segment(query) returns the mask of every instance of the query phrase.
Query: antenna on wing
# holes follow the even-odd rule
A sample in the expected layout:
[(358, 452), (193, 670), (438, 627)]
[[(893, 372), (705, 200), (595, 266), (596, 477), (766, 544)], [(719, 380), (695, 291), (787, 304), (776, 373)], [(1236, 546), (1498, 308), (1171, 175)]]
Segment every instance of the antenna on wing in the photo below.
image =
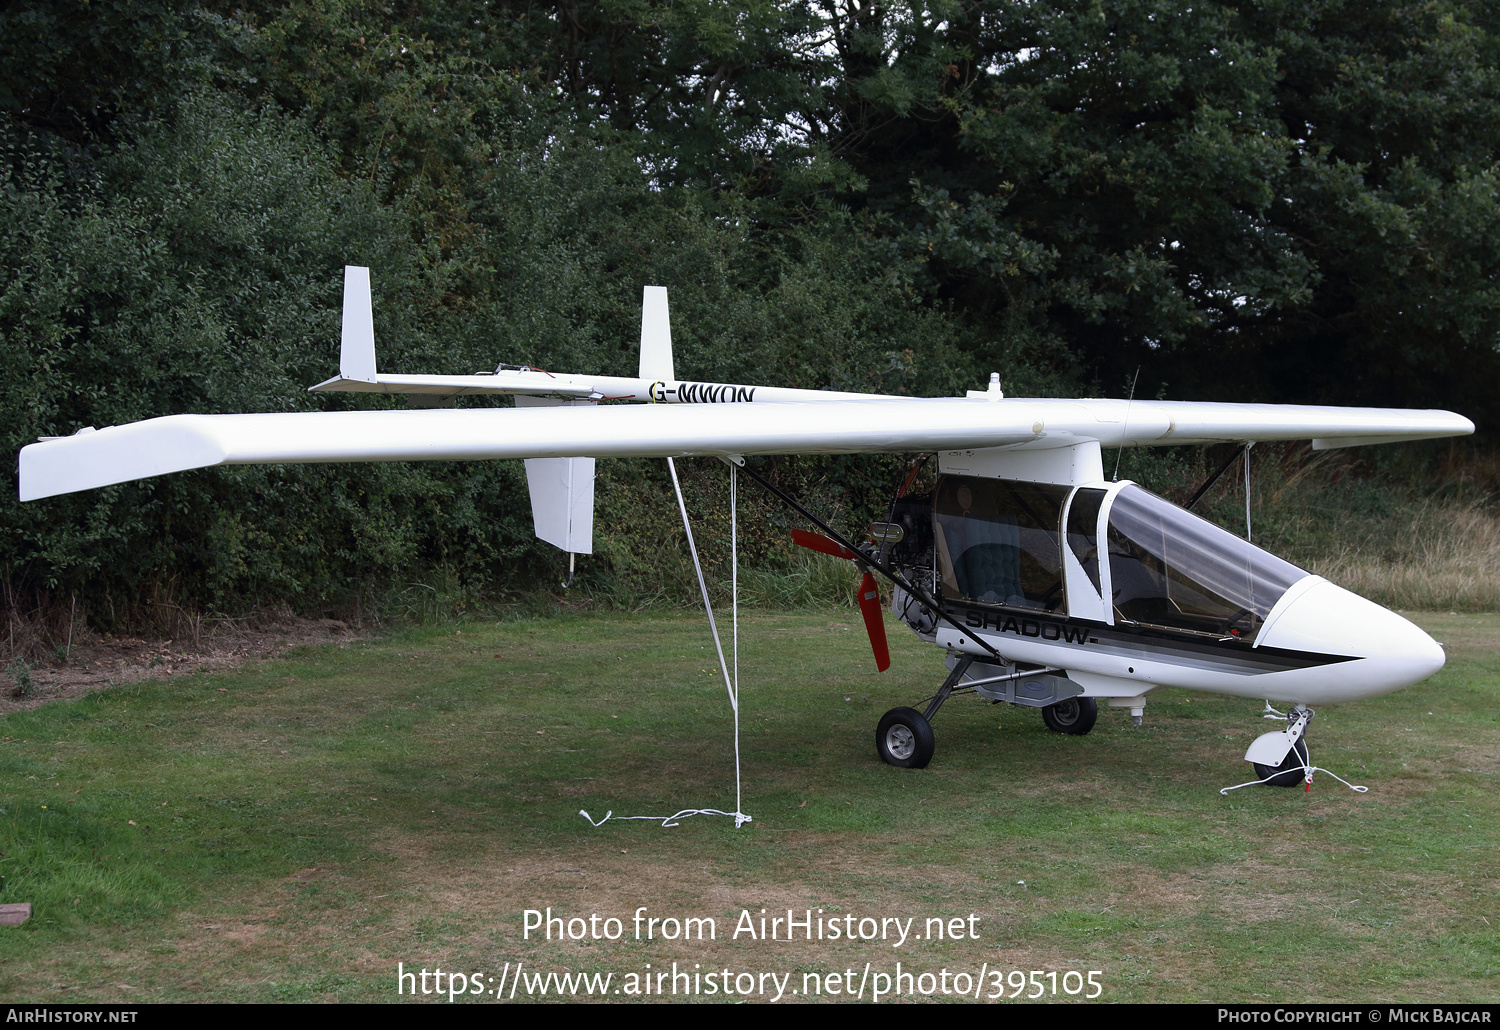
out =
[(1138, 364), (1129, 394), (1122, 432), (1121, 446), (1117, 452), (1117, 460), (1112, 479), (1113, 482), (1118, 482), (1118, 474), (1124, 447), (1124, 440), (1128, 432), (1128, 423), (1130, 406), (1133, 401), (1133, 396), (1138, 380), (1140, 367)]
[(371, 382), (376, 382), (376, 366), (374, 346), (373, 322), (369, 267), (345, 266), (345, 273), (340, 364), (341, 378)]
[(652, 381), (675, 382), (667, 293), (664, 287), (646, 286), (644, 290), (641, 335), (639, 375), (641, 379)]

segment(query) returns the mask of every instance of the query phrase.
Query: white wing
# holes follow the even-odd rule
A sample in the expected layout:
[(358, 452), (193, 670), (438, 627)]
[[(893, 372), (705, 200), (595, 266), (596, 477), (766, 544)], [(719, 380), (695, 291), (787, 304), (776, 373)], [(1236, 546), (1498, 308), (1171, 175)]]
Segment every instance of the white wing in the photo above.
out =
[(841, 399), (807, 403), (655, 405), (170, 416), (41, 442), (21, 449), (20, 498), (25, 501), (189, 469), (227, 464), (416, 460), (463, 460), (581, 456), (605, 457), (938, 451), (1001, 446), (1048, 448), (1098, 440), (1104, 447), (1312, 439), (1334, 446), (1472, 434), (1471, 421), (1447, 411), (1150, 401), (965, 398), (961, 399)]

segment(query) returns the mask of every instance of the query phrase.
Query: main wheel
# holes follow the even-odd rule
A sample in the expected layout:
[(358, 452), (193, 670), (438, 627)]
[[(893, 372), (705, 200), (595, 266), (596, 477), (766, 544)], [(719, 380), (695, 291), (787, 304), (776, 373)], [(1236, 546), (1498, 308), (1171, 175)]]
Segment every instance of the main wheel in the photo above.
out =
[(1083, 735), (1088, 733), (1096, 723), (1098, 714), (1097, 702), (1093, 698), (1085, 697), (1075, 697), (1056, 702), (1043, 708), (1042, 713), (1046, 725), (1053, 731), (1073, 735)]
[(1308, 750), (1304, 739), (1299, 738), (1279, 765), (1274, 768), (1258, 763), (1253, 763), (1257, 777), (1265, 781), (1267, 786), (1294, 787), (1306, 781), (1304, 767), (1307, 763)]
[(924, 768), (929, 764), (935, 749), (934, 735), (929, 722), (921, 713), (911, 708), (903, 707), (888, 711), (881, 720), (876, 731), (877, 750), (882, 760), (894, 766), (909, 768)]

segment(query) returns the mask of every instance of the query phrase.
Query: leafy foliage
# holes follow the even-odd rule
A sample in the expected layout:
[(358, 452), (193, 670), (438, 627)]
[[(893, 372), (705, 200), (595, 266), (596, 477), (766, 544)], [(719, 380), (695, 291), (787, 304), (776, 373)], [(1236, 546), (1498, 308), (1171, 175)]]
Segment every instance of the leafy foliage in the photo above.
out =
[[(0, 11), (0, 255), (0, 437), (12, 450), (35, 437), (177, 412), (281, 410), (395, 402), (306, 395), (334, 366), (340, 265), (371, 265), (381, 366), (411, 372), (490, 369), (498, 360), (622, 374), (634, 368), (641, 285), (669, 286), (679, 369), (696, 378), (951, 395), (999, 369), (1010, 393), (1124, 392), (1138, 366), (1143, 389), (1163, 396), (1447, 406), (1493, 425), (1500, 368), (1497, 35), (1492, 11), (1450, 0), (1228, 5), (1139, 0), (1107, 5), (943, 0), (904, 6), (831, 0), (384, 3), (352, 0), (169, 4), (21, 0)], [(555, 579), (556, 557), (532, 539), (518, 465), (439, 465), (208, 470), (25, 506), (0, 501), (5, 606), (22, 611), (78, 594), (95, 622), (136, 623), (164, 605), (347, 607), (437, 570), (472, 595)], [(649, 599), (682, 577), (681, 553), (666, 544), (674, 517), (659, 462), (601, 468), (601, 552), (592, 587), (621, 599)], [(778, 463), (787, 484), (856, 520), (883, 502), (893, 464), (839, 459)], [(719, 469), (687, 470), (690, 492), (720, 490)], [(769, 536), (751, 543), (766, 561), (792, 561)]]
[[(0, 350), (7, 365), (0, 429), (12, 449), (34, 438), (179, 412), (302, 410), (352, 402), (305, 392), (337, 365), (338, 267), (347, 261), (375, 266), (376, 328), (384, 367), (411, 371), (492, 366), (496, 359), (620, 372), (634, 367), (641, 281), (672, 286), (679, 366), (705, 378), (754, 379), (762, 368), (782, 366), (789, 383), (907, 391), (953, 390), (956, 366), (930, 347), (918, 362), (911, 342), (950, 333), (943, 314), (924, 310), (911, 297), (850, 303), (869, 271), (846, 221), (802, 231), (798, 257), (765, 255), (733, 224), (710, 217), (688, 196), (651, 191), (628, 155), (580, 136), (498, 151), (473, 191), (470, 237), (450, 250), (412, 254), (410, 201), (382, 204), (378, 185), (339, 174), (334, 156), (301, 118), (238, 108), (232, 97), (210, 92), (186, 99), (173, 119), (148, 123), (134, 141), (86, 161), (36, 137), (13, 135), (4, 185), (7, 286), (0, 298)], [(244, 467), (153, 479), (34, 505), (0, 504), (11, 590), (24, 600), (83, 594), (96, 624), (152, 619), (152, 605), (206, 605), (222, 611), (275, 601), (312, 609), (360, 604), (361, 590), (383, 590), (431, 568), (453, 568), (470, 592), (509, 587), (552, 575), (555, 560), (532, 536), (522, 471), (518, 463)], [(669, 517), (659, 468), (621, 488), (654, 497)], [(778, 261), (774, 285), (763, 293), (752, 275)], [(622, 576), (634, 567), (627, 541), (614, 546)]]

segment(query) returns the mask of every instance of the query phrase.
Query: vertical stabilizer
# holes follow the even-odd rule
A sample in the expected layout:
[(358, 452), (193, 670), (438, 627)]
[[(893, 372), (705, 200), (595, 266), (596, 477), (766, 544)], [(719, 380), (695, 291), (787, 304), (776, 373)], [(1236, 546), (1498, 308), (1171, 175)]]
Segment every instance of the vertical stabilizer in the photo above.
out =
[[(591, 457), (526, 458), (525, 466), (533, 512), (534, 530), (538, 538), (572, 554), (592, 554), (592, 534), (594, 499), (595, 459)], [(589, 401), (518, 395), (515, 399), (516, 407), (584, 405)]]
[(644, 290), (639, 373), (640, 378), (653, 381), (675, 382), (667, 294), (667, 289), (663, 287), (646, 286)]
[(356, 266), (345, 266), (345, 274), (340, 366), (340, 374), (342, 378), (370, 382), (376, 381), (376, 368), (369, 268)]

